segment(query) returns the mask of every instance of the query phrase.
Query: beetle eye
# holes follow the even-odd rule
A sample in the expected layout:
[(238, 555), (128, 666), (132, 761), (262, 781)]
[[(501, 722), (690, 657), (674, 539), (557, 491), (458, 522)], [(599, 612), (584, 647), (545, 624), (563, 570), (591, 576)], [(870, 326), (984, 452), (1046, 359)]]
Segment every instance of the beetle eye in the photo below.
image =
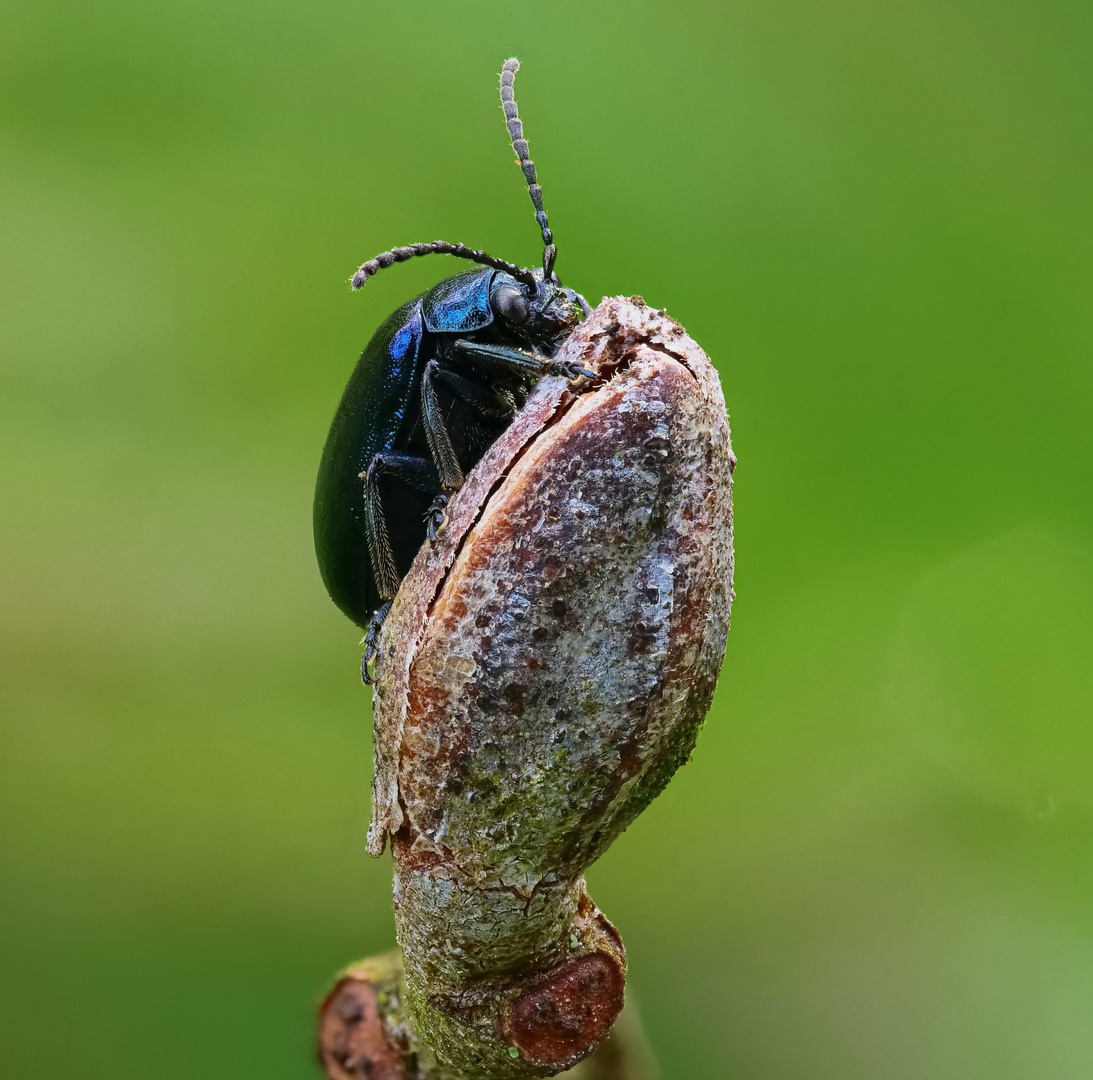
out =
[(495, 295), (494, 304), (497, 311), (509, 324), (520, 325), (526, 322), (528, 317), (528, 302), (522, 291), (516, 288), (500, 288)]

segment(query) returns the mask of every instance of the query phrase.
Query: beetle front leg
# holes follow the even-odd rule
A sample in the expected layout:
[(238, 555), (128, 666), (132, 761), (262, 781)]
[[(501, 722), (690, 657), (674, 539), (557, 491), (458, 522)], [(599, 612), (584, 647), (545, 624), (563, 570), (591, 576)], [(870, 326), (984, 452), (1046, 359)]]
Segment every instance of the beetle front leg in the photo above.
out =
[(595, 378), (595, 373), (573, 362), (562, 362), (514, 348), (475, 342), (460, 338), (453, 345), (454, 349), (484, 366), (507, 372), (519, 372), (534, 376), (550, 375), (561, 376), (570, 382), (582, 377)]

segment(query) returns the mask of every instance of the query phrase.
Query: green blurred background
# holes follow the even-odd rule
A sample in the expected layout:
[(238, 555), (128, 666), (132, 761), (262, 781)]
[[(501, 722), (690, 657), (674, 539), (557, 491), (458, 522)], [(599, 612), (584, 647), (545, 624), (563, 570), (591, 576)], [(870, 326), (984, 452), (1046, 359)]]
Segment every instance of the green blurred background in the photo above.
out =
[(634, 989), (665, 1077), (755, 1080), (1060, 1080), (1093, 1076), (1093, 304), (1093, 7), (1085, 0), (732, 0), (728, 3), (339, 2), (3, 2), (0, 20), (0, 1075), (34, 1078), (312, 1078), (312, 1009), (340, 964), (391, 945), (390, 863), (365, 857), (371, 719), (357, 673), (359, 634), (325, 598), (311, 550), (310, 499), (319, 452), (345, 379), (374, 326), (400, 302), (458, 267), (437, 258), (387, 272), (354, 298), (345, 282), (360, 261), (393, 244), (444, 237), (534, 263), (537, 231), (497, 110), (496, 72), (512, 53), (525, 63), (517, 88), (559, 244), (561, 277), (590, 296), (638, 292), (682, 321), (720, 367), (737, 448), (738, 595), (724, 676), (693, 762), (589, 875), (592, 894), (626, 936)]

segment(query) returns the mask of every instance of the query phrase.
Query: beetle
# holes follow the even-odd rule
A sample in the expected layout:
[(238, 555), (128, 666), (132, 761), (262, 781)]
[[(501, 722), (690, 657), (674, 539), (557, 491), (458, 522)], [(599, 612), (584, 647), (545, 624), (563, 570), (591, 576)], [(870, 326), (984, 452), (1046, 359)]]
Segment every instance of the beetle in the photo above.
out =
[(314, 500), (314, 544), (323, 581), (334, 603), (365, 631), (361, 679), (370, 684), (369, 665), (377, 650), (378, 634), (403, 576), (426, 539), (433, 542), (446, 526), (446, 505), (469, 471), (514, 416), (536, 378), (549, 373), (571, 380), (594, 374), (576, 365), (551, 360), (557, 346), (591, 310), (581, 294), (562, 286), (553, 270), (557, 253), (514, 95), (514, 78), (520, 62), (511, 58), (502, 67), (500, 93), (507, 129), (528, 188), (544, 245), (541, 269), (529, 270), (461, 244), (436, 241), (391, 249), (362, 264), (350, 280), (355, 291), (382, 268), (425, 254), (448, 254), (479, 264), (480, 268), (447, 278), (399, 308), (379, 326), (363, 351), (342, 396), (322, 452)]

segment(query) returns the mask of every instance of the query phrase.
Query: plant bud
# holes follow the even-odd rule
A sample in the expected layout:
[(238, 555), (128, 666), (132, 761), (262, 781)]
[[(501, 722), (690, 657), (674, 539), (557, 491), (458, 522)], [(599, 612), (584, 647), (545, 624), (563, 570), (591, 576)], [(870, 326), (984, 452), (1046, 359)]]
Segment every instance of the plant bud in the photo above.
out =
[(598, 378), (569, 386), (560, 378), (541, 379), (515, 421), (484, 456), (450, 506), (446, 532), (420, 552), (383, 627), (374, 696), (375, 766), (369, 850), (378, 855), (390, 837), (395, 865), (395, 913), (413, 1041), (427, 1076), (524, 1077), (548, 1075), (577, 1063), (607, 1034), (622, 1005), (626, 955), (619, 935), (586, 895), (583, 872), (658, 793), (689, 756), (712, 698), (727, 641), (733, 570), (730, 433), (720, 382), (706, 355), (679, 326), (635, 297), (606, 299), (565, 342), (557, 358), (593, 370)]

